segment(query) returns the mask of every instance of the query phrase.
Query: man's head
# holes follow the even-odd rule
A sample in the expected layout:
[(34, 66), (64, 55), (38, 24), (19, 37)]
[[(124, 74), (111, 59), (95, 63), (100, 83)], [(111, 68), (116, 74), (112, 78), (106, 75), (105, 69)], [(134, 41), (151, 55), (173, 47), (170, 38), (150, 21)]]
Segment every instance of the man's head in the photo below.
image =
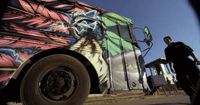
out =
[(168, 45), (172, 43), (172, 38), (169, 36), (165, 36), (163, 39), (166, 44)]

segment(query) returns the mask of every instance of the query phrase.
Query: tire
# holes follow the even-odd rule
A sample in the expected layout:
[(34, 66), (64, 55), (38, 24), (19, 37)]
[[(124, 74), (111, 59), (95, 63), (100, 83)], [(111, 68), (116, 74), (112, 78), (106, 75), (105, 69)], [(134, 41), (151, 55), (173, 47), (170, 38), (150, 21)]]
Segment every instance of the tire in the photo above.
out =
[(83, 64), (81, 63), (76, 59), (71, 56), (62, 54), (54, 54), (41, 59), (41, 60), (37, 61), (27, 72), (22, 81), (22, 83), (20, 89), (20, 95), (23, 105), (79, 105), (83, 104), (89, 93), (90, 89), (90, 79), (87, 71)]

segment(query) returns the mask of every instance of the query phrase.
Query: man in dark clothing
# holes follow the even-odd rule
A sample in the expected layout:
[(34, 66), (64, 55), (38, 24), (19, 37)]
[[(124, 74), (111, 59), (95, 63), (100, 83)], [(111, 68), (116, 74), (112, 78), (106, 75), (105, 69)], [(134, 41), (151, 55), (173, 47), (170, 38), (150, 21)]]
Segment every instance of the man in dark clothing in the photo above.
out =
[[(182, 88), (185, 92), (190, 97), (191, 101), (192, 101), (194, 93), (196, 93), (196, 88), (198, 79), (200, 75), (200, 73), (199, 68), (195, 65), (200, 63), (197, 58), (194, 54), (192, 49), (188, 46), (186, 45), (182, 42), (173, 42), (170, 36), (166, 36), (165, 38), (164, 36), (164, 42), (168, 45), (165, 49), (166, 60), (169, 62), (170, 68), (174, 73), (174, 71), (172, 68), (172, 64), (173, 62), (173, 67), (175, 70), (177, 79), (180, 84)], [(190, 55), (193, 59), (193, 60), (189, 58)]]

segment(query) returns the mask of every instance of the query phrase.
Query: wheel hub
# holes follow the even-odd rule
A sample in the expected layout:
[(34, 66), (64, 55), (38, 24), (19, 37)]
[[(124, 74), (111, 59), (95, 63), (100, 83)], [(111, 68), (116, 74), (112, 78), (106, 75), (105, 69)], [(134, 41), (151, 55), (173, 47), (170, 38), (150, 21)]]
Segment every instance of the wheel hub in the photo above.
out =
[(54, 69), (49, 72), (46, 73), (43, 77), (40, 83), (40, 86), (41, 94), (47, 98), (51, 100), (58, 101), (63, 101), (67, 99), (71, 96), (75, 89), (75, 78), (71, 71), (70, 73), (70, 71), (69, 68), (63, 67), (59, 67)]

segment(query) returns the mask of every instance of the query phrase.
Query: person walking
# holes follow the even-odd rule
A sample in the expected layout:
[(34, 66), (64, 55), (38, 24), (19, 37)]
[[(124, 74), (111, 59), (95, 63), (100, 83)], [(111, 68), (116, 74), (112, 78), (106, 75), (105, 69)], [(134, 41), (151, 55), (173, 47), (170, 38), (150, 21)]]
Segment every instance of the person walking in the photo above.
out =
[[(197, 64), (200, 64), (200, 62), (197, 58), (193, 52), (193, 49), (187, 45), (182, 42), (173, 42), (172, 38), (169, 36), (167, 36), (163, 38), (164, 42), (168, 45), (165, 49), (165, 53), (166, 59), (169, 63), (169, 64), (171, 71), (176, 73), (176, 77), (181, 87), (184, 91), (190, 98), (191, 102), (192, 102), (194, 94), (196, 93), (196, 90), (197, 82), (200, 76), (200, 72), (198, 66), (197, 68)], [(173, 64), (173, 68), (172, 66)], [(194, 59), (191, 59), (192, 58)]]

